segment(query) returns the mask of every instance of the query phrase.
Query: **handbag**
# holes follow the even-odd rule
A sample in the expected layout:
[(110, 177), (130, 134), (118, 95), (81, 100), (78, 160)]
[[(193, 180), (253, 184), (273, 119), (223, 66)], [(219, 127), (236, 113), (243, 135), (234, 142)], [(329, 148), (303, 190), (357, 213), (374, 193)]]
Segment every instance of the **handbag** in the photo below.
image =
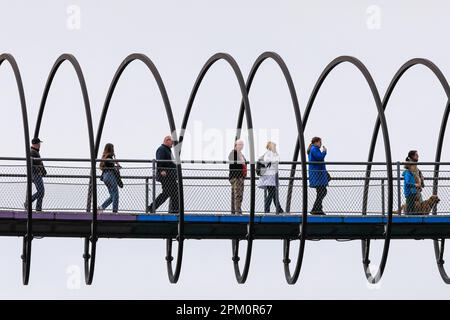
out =
[(266, 153), (265, 154), (261, 156), (258, 160), (256, 164), (256, 174), (259, 176), (264, 175), (267, 169), (271, 167), (271, 163), (262, 163), (264, 162), (264, 158)]
[(264, 155), (259, 158), (258, 159), (256, 166), (256, 174), (259, 176), (263, 175), (265, 171), (266, 167), (266, 164), (262, 163), (264, 160)]
[(120, 169), (116, 166), (114, 170), (114, 173), (116, 178), (117, 184), (119, 188), (123, 188), (124, 186), (121, 176), (120, 171)]

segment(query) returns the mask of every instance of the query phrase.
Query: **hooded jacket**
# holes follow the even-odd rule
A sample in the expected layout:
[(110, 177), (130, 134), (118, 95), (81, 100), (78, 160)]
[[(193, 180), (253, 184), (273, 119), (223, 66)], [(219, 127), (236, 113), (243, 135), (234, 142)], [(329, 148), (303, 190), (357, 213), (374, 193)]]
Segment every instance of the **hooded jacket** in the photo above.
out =
[(416, 183), (414, 175), (410, 170), (405, 170), (402, 174), (404, 181), (403, 189), (404, 195), (405, 197), (409, 197), (413, 195), (416, 195), (417, 191), (416, 187)]

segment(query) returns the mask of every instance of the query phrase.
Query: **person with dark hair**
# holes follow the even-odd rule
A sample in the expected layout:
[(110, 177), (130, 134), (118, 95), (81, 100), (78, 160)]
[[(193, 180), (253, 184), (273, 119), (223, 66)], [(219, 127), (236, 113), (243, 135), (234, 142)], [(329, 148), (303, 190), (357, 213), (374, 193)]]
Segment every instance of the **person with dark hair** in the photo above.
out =
[[(42, 206), (43, 200), (45, 193), (45, 189), (43, 179), (47, 174), (46, 170), (40, 156), (40, 149), (42, 141), (37, 137), (32, 139), (32, 143), (31, 148), (30, 155), (32, 158), (32, 181), (36, 188), (36, 192), (32, 195), (31, 202), (36, 201), (36, 211), (38, 212), (42, 211)], [(26, 201), (24, 204), (25, 209), (27, 209), (28, 202)]]
[[(309, 146), (307, 150), (309, 165), (309, 181), (310, 187), (316, 189), (316, 198), (311, 211), (311, 215), (325, 215), (322, 203), (327, 193), (327, 188), (329, 180), (329, 176), (324, 162), (327, 152), (327, 148), (324, 146), (322, 146), (322, 141), (320, 137), (313, 137)], [(322, 152), (321, 147), (323, 150)]]
[[(414, 175), (415, 165), (410, 163), (406, 163), (404, 167), (405, 169), (402, 175), (404, 179), (403, 191), (406, 199), (406, 213), (410, 213), (410, 214), (415, 212), (415, 205), (417, 197), (417, 191), (420, 186), (420, 184), (416, 182)], [(405, 161), (411, 161), (408, 156)]]
[(98, 209), (99, 214), (108, 207), (112, 202), (113, 206), (112, 213), (118, 213), (119, 199), (119, 190), (118, 190), (120, 175), (119, 177), (120, 164), (114, 161), (115, 157), (114, 145), (108, 142), (105, 146), (102, 157), (103, 162), (100, 162), (100, 168), (102, 172), (101, 179), (105, 184), (109, 192), (109, 196), (104, 202)]
[[(416, 196), (417, 197), (417, 201), (421, 202), (423, 201), (422, 192), (422, 191), (424, 187), (424, 177), (421, 171), (418, 167), (418, 165), (410, 166), (415, 179), (417, 185), (418, 184)], [(412, 150), (408, 152), (408, 156), (406, 161), (411, 162), (418, 162), (419, 160), (419, 155), (417, 150)]]
[(231, 184), (232, 188), (231, 200), (231, 214), (242, 214), (242, 204), (244, 189), (244, 181), (247, 174), (247, 167), (246, 160), (242, 152), (244, 145), (243, 140), (239, 139), (235, 141), (233, 150), (229, 154), (228, 158), (230, 162), (229, 167), (229, 180)]
[(158, 196), (153, 203), (149, 205), (148, 210), (151, 213), (155, 213), (156, 209), (160, 207), (166, 200), (170, 198), (169, 203), (169, 213), (177, 214), (179, 210), (178, 197), (178, 184), (177, 180), (176, 167), (171, 150), (173, 144), (173, 140), (171, 136), (166, 136), (163, 142), (156, 152), (157, 170), (156, 180), (160, 182), (162, 187), (162, 193), (158, 195)]

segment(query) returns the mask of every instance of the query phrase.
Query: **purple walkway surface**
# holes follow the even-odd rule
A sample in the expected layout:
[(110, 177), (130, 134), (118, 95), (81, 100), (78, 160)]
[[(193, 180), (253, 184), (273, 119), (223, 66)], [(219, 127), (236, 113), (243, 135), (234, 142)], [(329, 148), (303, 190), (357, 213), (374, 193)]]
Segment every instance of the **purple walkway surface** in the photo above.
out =
[[(84, 212), (47, 212), (39, 213), (33, 212), (33, 219), (46, 220), (86, 220), (88, 221), (92, 219), (92, 214)], [(130, 214), (115, 214), (103, 213), (97, 215), (97, 219), (101, 221), (135, 221), (137, 216)], [(27, 213), (23, 211), (9, 211), (5, 210), (0, 212), (0, 219), (17, 219), (22, 220), (27, 219)]]

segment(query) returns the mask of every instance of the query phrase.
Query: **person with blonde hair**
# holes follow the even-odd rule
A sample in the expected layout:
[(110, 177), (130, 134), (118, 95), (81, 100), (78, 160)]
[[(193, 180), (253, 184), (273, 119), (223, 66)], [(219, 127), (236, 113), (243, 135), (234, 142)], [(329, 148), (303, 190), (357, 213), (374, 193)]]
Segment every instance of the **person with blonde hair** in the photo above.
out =
[(276, 143), (268, 140), (266, 147), (266, 151), (263, 156), (258, 159), (260, 168), (259, 173), (260, 177), (258, 181), (258, 187), (265, 189), (264, 208), (265, 213), (269, 213), (271, 204), (273, 202), (276, 208), (276, 213), (279, 214), (284, 212), (280, 205), (278, 187), (279, 187), (278, 174), (278, 170), (279, 156), (276, 147)]

